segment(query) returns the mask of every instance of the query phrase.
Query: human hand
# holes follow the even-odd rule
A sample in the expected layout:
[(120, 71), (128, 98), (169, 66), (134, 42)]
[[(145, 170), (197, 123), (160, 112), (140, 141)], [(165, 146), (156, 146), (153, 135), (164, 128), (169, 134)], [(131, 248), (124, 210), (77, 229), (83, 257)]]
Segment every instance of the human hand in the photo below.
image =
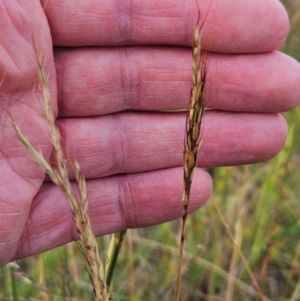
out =
[[(38, 91), (33, 92), (37, 82), (36, 56), (33, 45), (43, 54), (52, 95), (53, 109), (68, 157), (78, 159), (88, 183), (90, 214), (96, 236), (127, 228), (151, 225), (174, 219), (181, 215), (183, 143), (186, 113), (165, 113), (157, 111), (187, 108), (190, 94), (192, 61), (191, 48), (194, 28), (198, 13), (195, 1), (103, 1), (89, 0), (85, 1), (33, 0), (18, 2), (3, 0), (0, 4), (1, 17), (0, 81), (3, 77), (1, 88), (0, 127), (1, 138), (0, 151), (0, 266), (15, 259), (38, 253), (78, 238), (69, 205), (57, 187), (44, 179), (45, 175), (17, 139), (7, 117), (8, 111), (37, 148), (51, 161), (52, 147), (49, 140), (47, 123)], [(214, 110), (205, 113), (204, 127), (198, 165), (202, 167), (244, 164), (264, 161), (274, 156), (284, 145), (287, 129), (284, 119), (276, 113), (292, 109), (298, 104), (300, 93), (299, 87), (300, 71), (298, 63), (283, 54), (273, 51), (282, 45), (288, 31), (288, 20), (285, 12), (277, 0), (213, 1), (207, 0), (199, 3), (201, 12), (200, 17), (206, 16), (203, 31), (203, 42), (210, 46), (213, 53), (209, 57), (206, 105)], [(212, 189), (211, 179), (205, 171), (198, 169), (195, 175), (190, 210), (197, 210), (208, 198)], [(55, 45), (54, 57), (52, 51)]]

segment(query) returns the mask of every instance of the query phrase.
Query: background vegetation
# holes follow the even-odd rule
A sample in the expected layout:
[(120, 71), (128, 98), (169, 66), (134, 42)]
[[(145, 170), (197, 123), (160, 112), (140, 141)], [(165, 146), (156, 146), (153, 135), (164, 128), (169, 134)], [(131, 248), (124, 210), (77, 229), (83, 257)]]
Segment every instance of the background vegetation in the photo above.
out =
[[(300, 192), (300, 117), (299, 108), (284, 115), (290, 126), (289, 136), (284, 150), (275, 158), (266, 163), (249, 166), (220, 168), (211, 169), (215, 184), (214, 194), (207, 205), (189, 217), (188, 224), (185, 256), (186, 262), (182, 286), (182, 300), (189, 301), (224, 300), (261, 300), (254, 287), (244, 262), (239, 254), (239, 249), (243, 253), (252, 272), (260, 286), (266, 300), (279, 301), (300, 301), (300, 208), (299, 204)], [(128, 231), (117, 264), (114, 280), (114, 300), (171, 300), (174, 292), (180, 223), (176, 221), (149, 228)], [(75, 243), (10, 264), (0, 269), (0, 300), (93, 300), (93, 292), (80, 252)], [(291, 18), (291, 31), (283, 51), (300, 60), (300, 0), (284, 0)], [(110, 237), (99, 238), (100, 244), (107, 250)]]

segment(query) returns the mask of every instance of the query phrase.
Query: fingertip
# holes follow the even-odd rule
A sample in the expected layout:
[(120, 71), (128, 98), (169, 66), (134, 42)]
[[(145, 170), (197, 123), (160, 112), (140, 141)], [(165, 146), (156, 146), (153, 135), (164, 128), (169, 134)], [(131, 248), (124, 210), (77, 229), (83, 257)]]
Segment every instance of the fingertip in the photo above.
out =
[(275, 50), (281, 47), (284, 43), (288, 35), (290, 28), (289, 17), (287, 12), (285, 8), (281, 2), (277, 0), (273, 0), (271, 1), (275, 2), (273, 10), (274, 10), (274, 13), (271, 17), (270, 14), (266, 14), (270, 17), (270, 29), (274, 28), (273, 29), (273, 39), (274, 46), (269, 50)]
[(285, 143), (287, 135), (287, 125), (285, 120), (280, 114), (274, 113), (235, 113), (216, 111), (206, 112), (204, 120), (205, 130), (202, 137), (204, 143), (200, 149), (198, 164), (201, 166), (228, 166), (250, 164), (267, 161), (275, 156), (283, 147)]
[(213, 191), (213, 181), (210, 175), (207, 171), (200, 168), (196, 168), (194, 174), (194, 175), (191, 192), (191, 197), (189, 209), (189, 212), (193, 212), (197, 210), (203, 206), (209, 199)]
[[(277, 112), (285, 112), (293, 109), (300, 105), (300, 91), (299, 87), (300, 77), (300, 65), (298, 61), (291, 57), (282, 53), (278, 53), (282, 56), (282, 60), (280, 60), (278, 65), (280, 66), (284, 66), (279, 73), (282, 82), (281, 83), (282, 90), (280, 94), (281, 102), (281, 106)], [(280, 64), (284, 59), (285, 66), (282, 64)]]
[(277, 140), (277, 149), (275, 148), (274, 156), (278, 154), (283, 148), (285, 145), (288, 135), (289, 127), (288, 129), (288, 124), (286, 120), (282, 115), (278, 113), (279, 114), (275, 114), (275, 118), (277, 118), (277, 121), (275, 121), (278, 125), (277, 129), (276, 129), (278, 137), (278, 139), (274, 139), (275, 144)]
[[(143, 227), (162, 223), (176, 219), (181, 217), (182, 213), (183, 175), (183, 168), (181, 167), (167, 169), (139, 174), (134, 174), (119, 178), (121, 184), (123, 196), (119, 196), (118, 204), (121, 204), (119, 214), (122, 216), (127, 228)], [(189, 208), (190, 213), (202, 207), (208, 200), (212, 192), (212, 180), (209, 174), (204, 170), (196, 167), (194, 175), (191, 192)]]
[(283, 45), (288, 34), (289, 30), (289, 19), (286, 11), (282, 4), (276, 0), (245, 0), (241, 1), (231, 1), (219, 2), (207, 7), (208, 11), (206, 23), (203, 28), (202, 35), (203, 41), (211, 47), (209, 47), (213, 52), (226, 53), (257, 53), (274, 51)]

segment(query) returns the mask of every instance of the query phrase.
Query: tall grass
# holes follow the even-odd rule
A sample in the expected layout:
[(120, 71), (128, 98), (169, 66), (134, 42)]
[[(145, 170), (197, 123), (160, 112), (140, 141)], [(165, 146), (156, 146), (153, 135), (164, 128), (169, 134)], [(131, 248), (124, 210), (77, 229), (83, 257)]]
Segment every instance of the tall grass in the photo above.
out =
[[(223, 300), (260, 300), (244, 262), (239, 254), (239, 248), (246, 258), (248, 265), (264, 295), (265, 300), (280, 301), (293, 301), (300, 300), (300, 208), (299, 204), (300, 154), (300, 108), (285, 114), (290, 128), (288, 139), (284, 150), (277, 156), (268, 162), (249, 166), (220, 168), (211, 169), (215, 184), (214, 193), (210, 202), (197, 212), (191, 215), (187, 221), (186, 246), (183, 255), (186, 263), (183, 268), (181, 296), (183, 300), (194, 301)], [(170, 300), (175, 286), (176, 265), (179, 225), (177, 221), (158, 226), (128, 231), (115, 268), (113, 300)], [(88, 274), (83, 273), (86, 264), (76, 259), (81, 256), (80, 251), (72, 243), (45, 253), (41, 256), (35, 256), (21, 260), (0, 269), (0, 300), (24, 300), (29, 298), (40, 300), (90, 300), (94, 297)], [(292, 22), (292, 31), (283, 50), (300, 60), (300, 3), (296, 0), (286, 0), (285, 3), (289, 9)], [(107, 237), (98, 238), (98, 242), (108, 248)], [(224, 218), (227, 230), (216, 207)], [(233, 235), (234, 245), (228, 232)]]

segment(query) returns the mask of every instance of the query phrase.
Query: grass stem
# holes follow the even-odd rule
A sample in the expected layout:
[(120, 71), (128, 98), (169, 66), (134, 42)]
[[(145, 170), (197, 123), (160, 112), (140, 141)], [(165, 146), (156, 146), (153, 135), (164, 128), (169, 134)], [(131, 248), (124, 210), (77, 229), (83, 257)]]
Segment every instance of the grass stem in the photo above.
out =
[(111, 288), (113, 276), (117, 261), (118, 257), (120, 251), (126, 234), (126, 230), (123, 230), (123, 231), (115, 233), (112, 236), (108, 253), (109, 262), (108, 263), (106, 273), (107, 273), (106, 278), (106, 284), (108, 288)]

